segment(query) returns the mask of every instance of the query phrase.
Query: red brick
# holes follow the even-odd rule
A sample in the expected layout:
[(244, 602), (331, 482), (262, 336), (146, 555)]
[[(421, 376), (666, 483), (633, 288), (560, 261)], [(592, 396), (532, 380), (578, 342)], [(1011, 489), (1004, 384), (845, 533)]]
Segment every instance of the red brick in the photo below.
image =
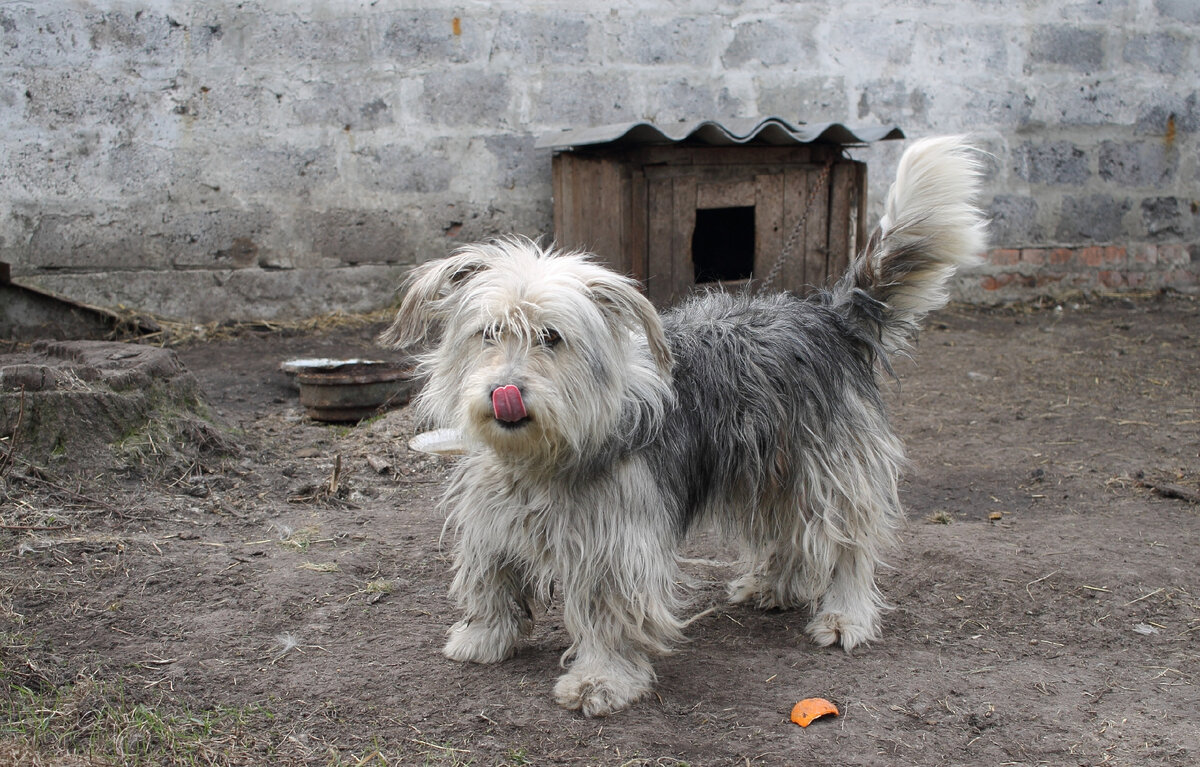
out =
[(1070, 248), (1055, 248), (1050, 251), (1048, 260), (1051, 265), (1062, 265), (1070, 262), (1075, 253), (1074, 249)]
[(987, 275), (982, 279), (981, 284), (984, 290), (992, 291), (1000, 289), (1012, 283), (1016, 276), (1012, 274)]
[(1144, 243), (1138, 245), (1132, 254), (1131, 261), (1135, 263), (1153, 265), (1157, 263), (1158, 257), (1158, 251), (1157, 246), (1153, 244)]
[(1016, 249), (994, 249), (988, 253), (988, 261), (994, 265), (1007, 266), (1017, 265), (1020, 261), (1021, 251)]
[(1090, 246), (1077, 250), (1077, 257), (1080, 264), (1091, 267), (1099, 267), (1104, 265), (1104, 248), (1097, 246)]
[(1106, 287), (1113, 288), (1121, 287), (1125, 283), (1123, 279), (1123, 274), (1119, 272), (1110, 270), (1103, 270), (1098, 273), (1099, 282)]
[(1125, 247), (1121, 246), (1106, 246), (1104, 250), (1103, 258), (1106, 265), (1125, 265), (1127, 254)]
[(1027, 264), (1042, 265), (1047, 264), (1047, 253), (1046, 249), (1040, 248), (1025, 248), (1020, 251), (1020, 261)]

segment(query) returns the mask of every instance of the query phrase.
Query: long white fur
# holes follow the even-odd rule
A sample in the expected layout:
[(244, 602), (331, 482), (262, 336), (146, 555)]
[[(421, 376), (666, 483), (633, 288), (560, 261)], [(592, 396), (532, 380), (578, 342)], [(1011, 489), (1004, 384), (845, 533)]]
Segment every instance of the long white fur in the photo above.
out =
[[(519, 237), (475, 245), (414, 269), (386, 342), (398, 346), (430, 342), (419, 361), (426, 382), (416, 402), (426, 420), (462, 429), (472, 446), (455, 470), (444, 501), (455, 537), (455, 574), (449, 590), (464, 614), (451, 631), (443, 653), (454, 660), (492, 663), (508, 658), (559, 585), (570, 646), (562, 655), (566, 670), (554, 687), (558, 703), (593, 717), (620, 711), (647, 693), (655, 680), (652, 660), (683, 640), (678, 544), (692, 521), (713, 523), (742, 543), (747, 573), (731, 585), (731, 599), (764, 607), (814, 606), (808, 633), (820, 645), (839, 643), (847, 650), (877, 636), (882, 599), (873, 577), (901, 516), (896, 479), (903, 462), (903, 447), (888, 427), (870, 365), (875, 356), (904, 349), (922, 315), (945, 302), (944, 282), (983, 245), (981, 217), (970, 204), (979, 171), (966, 144), (954, 138), (917, 142), (905, 155), (885, 209), (886, 232), (836, 287), (811, 304), (790, 297), (742, 301), (720, 296), (697, 299), (661, 319), (633, 282), (599, 265), (586, 254), (556, 252)], [(749, 389), (771, 366), (809, 352), (819, 358), (827, 348), (858, 348), (859, 362), (790, 389)], [(739, 332), (736, 317), (792, 322), (807, 339), (764, 338), (729, 359), (712, 359), (712, 344)], [(731, 406), (698, 412), (679, 396), (702, 396), (708, 382), (742, 384), (739, 393), (767, 406), (761, 418), (744, 417)], [(743, 453), (722, 457), (712, 476), (681, 479), (668, 474), (687, 469), (688, 451), (726, 444)], [(502, 422), (492, 411), (490, 392), (516, 385), (531, 418), (517, 425)], [(861, 329), (855, 339), (844, 338), (834, 315)], [(705, 500), (690, 509), (685, 498), (699, 487)], [(807, 420), (811, 412), (831, 412), (829, 424)], [(779, 428), (774, 447), (759, 437)]]
[(915, 246), (932, 256), (929, 267), (904, 276), (903, 284), (889, 295), (888, 305), (897, 320), (890, 328), (885, 328), (885, 343), (895, 351), (906, 349), (908, 338), (926, 314), (944, 306), (948, 299), (946, 284), (956, 270), (976, 265), (986, 244), (986, 221), (973, 202), (981, 173), (982, 153), (959, 136), (924, 138), (913, 143), (902, 155), (895, 180), (889, 190), (879, 225), (880, 246), (868, 254), (869, 265), (876, 268), (893, 253)]

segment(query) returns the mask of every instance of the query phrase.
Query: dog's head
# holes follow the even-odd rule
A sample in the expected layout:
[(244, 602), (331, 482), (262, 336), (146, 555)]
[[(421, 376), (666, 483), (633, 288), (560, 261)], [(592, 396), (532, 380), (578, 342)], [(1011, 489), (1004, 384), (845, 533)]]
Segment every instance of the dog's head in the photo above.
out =
[(445, 259), (424, 263), (409, 274), (395, 322), (380, 338), (386, 344), (402, 348), (423, 341), (432, 349), (418, 358), (427, 380), (418, 399), (422, 412), (437, 423), (459, 427), (469, 437), (503, 455), (526, 460), (539, 455), (559, 462), (586, 456), (625, 433), (653, 427), (670, 395), (669, 381), (673, 361), (657, 313), (633, 281), (604, 268), (587, 255), (549, 250), (528, 239), (510, 238), (464, 247)]

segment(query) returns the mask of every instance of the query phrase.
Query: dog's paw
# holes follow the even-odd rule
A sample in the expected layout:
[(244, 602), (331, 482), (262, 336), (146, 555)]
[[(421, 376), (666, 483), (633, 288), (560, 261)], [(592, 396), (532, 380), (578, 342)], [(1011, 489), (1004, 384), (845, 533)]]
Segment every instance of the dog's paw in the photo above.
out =
[(732, 604), (742, 604), (753, 603), (757, 600), (760, 583), (759, 579), (752, 574), (746, 574), (730, 582), (727, 586), (728, 601)]
[(762, 609), (772, 609), (776, 607), (774, 596), (766, 587), (762, 578), (752, 573), (748, 573), (730, 582), (727, 587), (728, 603), (738, 605), (746, 605)]
[(448, 640), (443, 649), (443, 654), (449, 659), (462, 662), (472, 662), (484, 664), (500, 662), (510, 656), (514, 651), (519, 631), (517, 627), (489, 625), (463, 620), (451, 627)]
[(840, 644), (847, 652), (860, 645), (877, 637), (877, 629), (872, 623), (856, 621), (843, 613), (829, 611), (820, 613), (807, 625), (806, 632), (817, 645), (824, 647)]
[(602, 717), (625, 709), (648, 693), (651, 687), (649, 678), (640, 679), (621, 674), (611, 676), (589, 671), (572, 670), (558, 678), (554, 691), (556, 702), (564, 708), (581, 711), (585, 717)]

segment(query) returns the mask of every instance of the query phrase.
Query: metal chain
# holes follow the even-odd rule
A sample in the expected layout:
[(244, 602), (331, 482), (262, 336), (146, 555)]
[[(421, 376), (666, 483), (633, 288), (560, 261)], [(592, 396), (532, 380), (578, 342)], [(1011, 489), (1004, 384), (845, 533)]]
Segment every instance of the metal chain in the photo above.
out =
[(791, 252), (800, 234), (805, 227), (806, 221), (814, 203), (817, 195), (826, 185), (834, 163), (831, 158), (823, 168), (810, 192), (804, 208), (799, 219), (793, 228), (779, 256), (758, 288), (759, 294), (768, 291), (791, 256)]

